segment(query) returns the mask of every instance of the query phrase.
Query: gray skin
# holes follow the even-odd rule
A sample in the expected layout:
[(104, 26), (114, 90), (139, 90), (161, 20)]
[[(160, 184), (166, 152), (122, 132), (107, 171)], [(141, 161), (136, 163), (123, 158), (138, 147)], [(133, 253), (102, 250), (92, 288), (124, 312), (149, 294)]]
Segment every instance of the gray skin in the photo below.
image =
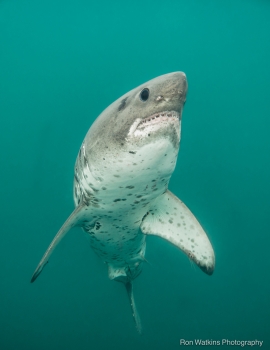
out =
[[(74, 184), (74, 195), (75, 209), (54, 238), (34, 273), (31, 283), (38, 277), (57, 244), (72, 227), (79, 226), (89, 234), (92, 248), (108, 266), (109, 278), (125, 283), (138, 331), (141, 332), (141, 325), (133, 297), (132, 282), (141, 272), (145, 258), (146, 236), (152, 234), (162, 237), (179, 248), (207, 274), (212, 274), (215, 262), (213, 249), (205, 233), (194, 216), (180, 200), (167, 190), (169, 181), (175, 167), (179, 150), (181, 118), (187, 91), (187, 82), (185, 74), (181, 72), (174, 72), (156, 78), (132, 90), (117, 100), (101, 113), (89, 130), (80, 149), (75, 165)], [(144, 95), (146, 88), (149, 94)]]

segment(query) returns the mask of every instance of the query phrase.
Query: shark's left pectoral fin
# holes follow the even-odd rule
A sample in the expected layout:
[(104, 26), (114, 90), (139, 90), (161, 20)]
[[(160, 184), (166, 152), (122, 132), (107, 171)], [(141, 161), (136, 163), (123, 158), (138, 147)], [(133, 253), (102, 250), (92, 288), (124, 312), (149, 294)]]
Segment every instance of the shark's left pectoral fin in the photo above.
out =
[(49, 258), (56, 247), (70, 229), (80, 223), (80, 220), (83, 215), (85, 209), (85, 205), (78, 205), (62, 226), (54, 238), (43, 256), (36, 269), (31, 279), (31, 283), (35, 281), (36, 279), (40, 274), (45, 266), (48, 262)]
[(205, 272), (210, 275), (213, 273), (215, 264), (215, 255), (211, 244), (205, 232), (195, 217), (187, 207), (175, 196), (169, 191), (167, 191), (157, 199), (145, 217), (141, 225), (141, 229), (144, 234), (155, 235), (163, 238), (179, 248)]

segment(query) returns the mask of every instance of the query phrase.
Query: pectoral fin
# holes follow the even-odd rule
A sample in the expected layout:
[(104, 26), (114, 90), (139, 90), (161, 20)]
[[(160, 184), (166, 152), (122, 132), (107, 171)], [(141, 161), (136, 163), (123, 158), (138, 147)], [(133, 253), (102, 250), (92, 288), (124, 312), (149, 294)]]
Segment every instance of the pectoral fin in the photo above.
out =
[(203, 229), (195, 217), (187, 207), (175, 196), (169, 191), (167, 191), (157, 199), (145, 217), (141, 225), (141, 229), (144, 234), (159, 236), (170, 242), (179, 248), (205, 272), (210, 275), (213, 273), (215, 264), (215, 258), (213, 249), (207, 236)]
[(42, 271), (44, 267), (48, 262), (49, 258), (54, 250), (58, 244), (70, 229), (75, 226), (79, 224), (81, 218), (85, 208), (84, 205), (79, 205), (79, 206), (75, 208), (75, 209), (65, 222), (56, 235), (43, 256), (36, 269), (31, 279), (31, 283), (35, 281)]

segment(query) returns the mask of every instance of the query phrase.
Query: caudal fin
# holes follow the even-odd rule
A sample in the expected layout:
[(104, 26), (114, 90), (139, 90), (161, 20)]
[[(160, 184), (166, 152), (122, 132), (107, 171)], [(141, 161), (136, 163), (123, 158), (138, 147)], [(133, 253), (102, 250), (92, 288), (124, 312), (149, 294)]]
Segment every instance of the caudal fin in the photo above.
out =
[(126, 282), (128, 283), (125, 283), (126, 288), (130, 304), (131, 305), (132, 313), (136, 326), (137, 330), (139, 334), (142, 334), (142, 327), (140, 317), (137, 310), (134, 299), (133, 290), (133, 286), (131, 282)]

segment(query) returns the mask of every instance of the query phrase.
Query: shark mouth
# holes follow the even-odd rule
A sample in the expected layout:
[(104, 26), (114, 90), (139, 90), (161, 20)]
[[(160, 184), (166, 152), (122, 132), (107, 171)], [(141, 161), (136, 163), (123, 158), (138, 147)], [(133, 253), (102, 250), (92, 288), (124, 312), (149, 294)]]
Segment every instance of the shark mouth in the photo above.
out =
[(148, 127), (149, 126), (154, 126), (163, 123), (178, 122), (180, 119), (180, 115), (178, 112), (174, 111), (165, 111), (157, 113), (156, 113), (144, 119), (138, 118), (135, 121), (132, 125), (129, 131), (128, 136), (135, 136), (136, 133), (141, 131), (142, 132), (144, 128)]
[(174, 111), (164, 111), (164, 112), (153, 114), (153, 115), (142, 120), (141, 120), (137, 126), (137, 129), (139, 129), (147, 126), (150, 125), (156, 124), (162, 121), (166, 122), (167, 121), (178, 121), (179, 119), (179, 113)]
[(138, 136), (136, 135), (139, 131), (139, 133), (143, 132), (144, 129), (149, 126), (157, 126), (161, 123), (165, 124), (173, 122), (178, 122), (180, 119), (180, 115), (178, 112), (172, 111), (166, 111), (162, 112), (156, 113), (148, 117), (143, 119), (139, 118), (136, 119), (129, 130), (128, 136)]

